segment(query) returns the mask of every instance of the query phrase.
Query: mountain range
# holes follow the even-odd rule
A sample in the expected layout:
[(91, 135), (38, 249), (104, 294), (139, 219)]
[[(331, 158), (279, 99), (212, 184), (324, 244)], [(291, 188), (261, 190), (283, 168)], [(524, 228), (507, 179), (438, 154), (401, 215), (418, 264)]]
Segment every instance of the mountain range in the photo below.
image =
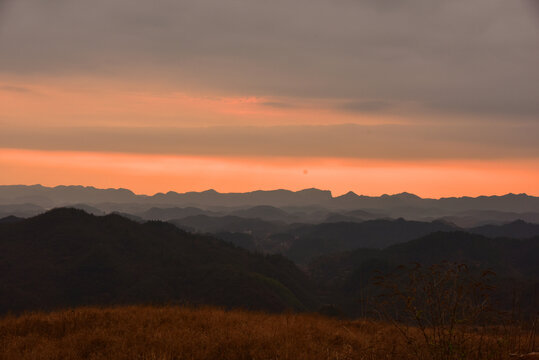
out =
[(299, 223), (287, 224), (283, 222), (262, 220), (258, 218), (244, 218), (236, 216), (218, 216), (196, 215), (178, 219), (169, 220), (170, 222), (187, 231), (202, 233), (208, 233), (247, 249), (267, 253), (281, 253), (297, 263), (303, 264), (319, 256), (364, 248), (382, 249), (394, 244), (406, 242), (434, 232), (443, 231), (447, 232), (459, 231), (483, 235), (490, 238), (507, 237), (518, 239), (523, 239), (539, 236), (539, 224), (528, 223), (520, 220), (500, 225), (486, 225), (467, 229), (461, 228), (453, 224), (439, 220), (430, 222), (410, 221), (402, 219), (382, 219), (359, 221), (326, 222), (318, 224), (309, 224)]
[(39, 185), (1, 185), (0, 190), (0, 204), (21, 204), (30, 203), (47, 208), (77, 203), (83, 203), (91, 205), (103, 203), (159, 205), (192, 206), (206, 209), (212, 207), (249, 207), (263, 205), (278, 207), (317, 207), (345, 210), (370, 209), (378, 210), (385, 209), (404, 212), (414, 208), (425, 216), (429, 214), (435, 216), (441, 213), (475, 210), (490, 210), (508, 212), (539, 212), (539, 198), (523, 194), (509, 194), (501, 196), (455, 197), (436, 199), (421, 198), (413, 194), (405, 193), (375, 197), (360, 195), (351, 192), (335, 197), (328, 190), (308, 189), (297, 191), (283, 190), (257, 191), (242, 193), (220, 193), (214, 190), (199, 192), (176, 193), (172, 191), (165, 193), (158, 193), (151, 196), (145, 195), (137, 195), (126, 189), (98, 189), (93, 187), (69, 186), (46, 187)]

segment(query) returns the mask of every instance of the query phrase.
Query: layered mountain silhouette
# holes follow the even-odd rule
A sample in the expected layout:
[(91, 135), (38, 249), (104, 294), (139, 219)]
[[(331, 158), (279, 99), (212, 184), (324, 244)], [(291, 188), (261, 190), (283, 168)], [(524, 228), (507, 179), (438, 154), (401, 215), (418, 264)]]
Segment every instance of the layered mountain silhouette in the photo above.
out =
[[(314, 224), (291, 224), (234, 216), (213, 217), (196, 215), (172, 221), (178, 225), (159, 221), (131, 220), (117, 214), (97, 216), (75, 208), (58, 208), (28, 219), (11, 216), (0, 219), (0, 313), (61, 308), (85, 305), (138, 304), (144, 303), (161, 304), (175, 303), (206, 304), (272, 311), (295, 310), (316, 310), (321, 303), (337, 304), (349, 315), (358, 312), (358, 299), (374, 291), (369, 280), (376, 271), (390, 271), (399, 265), (420, 262), (426, 265), (446, 260), (466, 263), (474, 270), (493, 269), (497, 274), (497, 298), (507, 305), (517, 289), (529, 302), (523, 305), (527, 312), (537, 299), (539, 268), (536, 259), (539, 249), (539, 236), (536, 225), (520, 221), (509, 224), (474, 228), (464, 232), (454, 225), (440, 221), (428, 222), (383, 219), (360, 222), (345, 222)], [(213, 230), (213, 235), (189, 233), (177, 227), (188, 223), (195, 229)], [(252, 253), (240, 247), (251, 250), (281, 253), (302, 264), (305, 273), (284, 256)], [(523, 239), (507, 238), (508, 232)]]
[(539, 236), (539, 224), (532, 224), (519, 220), (508, 224), (483, 226), (469, 229), (464, 229), (443, 221), (422, 222), (399, 219), (384, 219), (361, 221), (332, 222), (317, 224), (287, 224), (282, 222), (232, 216), (215, 216), (197, 215), (169, 221), (184, 230), (202, 233), (210, 233), (218, 237), (250, 250), (255, 250), (265, 253), (280, 253), (284, 255), (298, 263), (306, 263), (319, 256), (364, 248), (382, 249), (394, 244), (406, 242), (434, 232), (443, 231), (460, 231), (484, 235), (488, 237), (510, 237), (518, 239), (523, 239)]
[(519, 213), (503, 211), (487, 210), (466, 210), (468, 211), (459, 212), (449, 216), (442, 217), (441, 220), (447, 221), (464, 228), (470, 228), (484, 225), (509, 223), (518, 220), (522, 220), (531, 223), (539, 223), (539, 212), (525, 212)]
[(372, 220), (359, 223), (351, 222), (326, 223), (300, 227), (290, 232), (294, 240), (285, 253), (289, 258), (301, 263), (322, 255), (363, 248), (384, 248), (390, 245), (411, 240), (438, 231), (454, 231), (456, 227), (440, 221), (430, 222), (407, 221), (403, 219), (395, 220)]
[[(404, 242), (437, 231), (451, 231), (460, 230), (492, 237), (530, 238), (539, 234), (539, 225), (519, 220), (499, 225), (490, 224), (466, 229), (455, 225), (445, 219), (433, 221), (411, 221), (402, 219), (376, 218), (384, 214), (359, 210), (332, 212), (318, 208), (279, 208), (265, 205), (245, 208), (221, 208), (217, 210), (209, 210), (193, 207), (172, 207), (168, 208), (152, 207), (135, 215), (127, 213), (118, 213), (139, 223), (148, 220), (167, 220), (184, 230), (204, 234), (212, 234), (219, 238), (249, 250), (264, 253), (281, 253), (299, 263), (305, 263), (318, 256), (362, 248), (383, 248), (396, 243)], [(84, 204), (75, 204), (73, 207), (98, 215), (104, 214), (98, 207)], [(15, 207), (12, 217), (27, 209), (37, 209), (32, 205), (25, 204)], [(483, 211), (492, 215), (493, 211)], [(313, 220), (314, 224), (304, 223)]]
[(24, 218), (17, 217), (17, 216), (10, 215), (2, 218), (0, 218), (0, 223), (9, 223), (16, 222), (24, 220)]
[(313, 309), (317, 304), (307, 278), (292, 262), (280, 256), (255, 255), (213, 237), (189, 234), (168, 223), (154, 221), (138, 223), (118, 215), (95, 216), (78, 209), (60, 208), (29, 219), (13, 221), (1, 221), (0, 229), (0, 312), (59, 308), (86, 305), (145, 303), (172, 303), (213, 304), (228, 307), (239, 307), (272, 311)]
[(507, 224), (499, 225), (485, 225), (469, 229), (470, 232), (483, 235), (489, 237), (506, 237), (511, 238), (524, 239), (539, 236), (539, 224), (534, 224), (528, 223), (522, 220), (518, 220)]
[[(170, 192), (151, 195), (138, 195), (126, 189), (101, 189), (79, 186), (0, 186), (0, 312), (92, 305), (140, 303), (177, 303), (206, 304), (276, 311), (288, 309), (313, 310), (322, 302), (341, 304), (347, 313), (353, 313), (359, 295), (369, 291), (368, 279), (375, 270), (388, 270), (400, 264), (415, 261), (430, 263), (443, 260), (467, 262), (478, 269), (493, 268), (499, 273), (499, 288), (508, 289), (515, 285), (532, 298), (537, 295), (537, 243), (539, 235), (539, 198), (523, 194), (433, 199), (424, 199), (409, 193), (372, 197), (350, 193), (334, 197), (329, 191), (310, 189), (300, 191), (278, 190), (241, 193), (220, 193), (213, 190), (183, 193)], [(511, 295), (500, 290), (497, 297), (507, 300)], [(308, 275), (297, 267), (310, 270)], [(71, 207), (50, 210), (59, 206)]]
[(415, 216), (444, 216), (452, 213), (473, 210), (486, 210), (521, 213), (532, 212), (539, 212), (539, 198), (522, 194), (510, 194), (499, 196), (457, 197), (434, 199), (424, 199), (412, 194), (405, 193), (375, 197), (359, 195), (352, 192), (334, 198), (329, 190), (307, 189), (295, 192), (287, 190), (256, 191), (243, 193), (220, 193), (214, 190), (199, 192), (176, 193), (178, 192), (158, 193), (152, 196), (138, 195), (126, 189), (97, 189), (93, 187), (69, 186), (46, 187), (39, 185), (28, 186), (20, 185), (2, 185), (0, 189), (0, 204), (20, 204), (29, 203), (48, 208), (68, 204), (83, 203), (91, 205), (101, 204), (144, 204), (148, 206), (157, 204), (184, 207), (190, 206), (203, 208), (214, 207), (250, 207), (264, 205), (278, 207), (300, 207), (317, 206), (328, 209), (355, 210), (387, 210), (389, 216), (402, 216), (407, 212)]

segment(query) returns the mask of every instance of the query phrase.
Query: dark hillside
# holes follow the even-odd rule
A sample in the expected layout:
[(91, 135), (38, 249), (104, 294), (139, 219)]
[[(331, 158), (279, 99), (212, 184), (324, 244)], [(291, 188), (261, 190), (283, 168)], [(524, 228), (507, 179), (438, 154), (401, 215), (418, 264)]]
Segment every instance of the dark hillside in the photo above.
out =
[(474, 273), (489, 269), (496, 273), (493, 284), (496, 288), (494, 296), (508, 307), (511, 303), (514, 292), (518, 290), (522, 297), (523, 306), (529, 309), (539, 305), (539, 264), (536, 259), (539, 252), (539, 237), (526, 240), (499, 238), (492, 239), (479, 235), (462, 232), (437, 232), (409, 242), (394, 245), (382, 250), (372, 249), (361, 249), (349, 252), (320, 257), (311, 262), (309, 266), (313, 281), (335, 294), (340, 294), (352, 304), (358, 297), (374, 293), (371, 280), (378, 271), (389, 272), (401, 265), (408, 265), (412, 263), (419, 263), (425, 266), (446, 261), (467, 264)]
[(539, 224), (534, 224), (526, 222), (522, 220), (517, 220), (510, 223), (505, 224), (501, 225), (485, 225), (469, 229), (470, 232), (483, 235), (489, 237), (509, 237), (513, 238), (524, 239), (539, 236)]
[(24, 219), (16, 216), (11, 215), (9, 216), (5, 216), (7, 217), (0, 218), (0, 224), (3, 223), (10, 223), (20, 221)]
[(158, 222), (137, 223), (118, 215), (94, 216), (77, 209), (60, 208), (26, 220), (0, 224), (0, 312), (58, 308), (75, 306), (135, 303), (200, 303), (274, 311), (311, 309), (316, 303), (307, 278), (293, 263), (279, 256), (256, 255), (212, 237), (189, 234), (168, 223)]
[(438, 231), (451, 231), (455, 229), (453, 225), (438, 221), (430, 222), (407, 221), (403, 219), (395, 220), (372, 220), (359, 223), (353, 222), (326, 223), (315, 225), (304, 226), (296, 229), (292, 232), (295, 239), (285, 254), (296, 262), (306, 262), (318, 256), (363, 248), (384, 248), (390, 245), (411, 240)]

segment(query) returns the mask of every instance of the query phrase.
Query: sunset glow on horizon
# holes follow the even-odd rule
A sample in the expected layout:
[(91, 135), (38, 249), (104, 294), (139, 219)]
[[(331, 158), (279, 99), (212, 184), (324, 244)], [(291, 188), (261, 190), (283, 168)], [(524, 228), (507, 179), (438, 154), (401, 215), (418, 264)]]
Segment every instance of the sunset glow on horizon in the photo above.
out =
[(181, 156), (173, 155), (71, 152), (0, 149), (0, 166), (3, 170), (0, 180), (3, 184), (40, 184), (46, 186), (73, 184), (103, 188), (127, 188), (138, 194), (152, 195), (159, 192), (175, 191), (180, 192), (214, 190), (221, 192), (241, 192), (259, 190), (289, 189), (295, 191), (313, 187), (332, 191), (333, 196), (338, 196), (350, 191), (360, 194), (374, 196), (404, 192), (410, 192), (423, 197), (434, 198), (460, 196), (503, 195), (512, 192), (538, 196), (536, 186), (539, 175), (539, 168), (530, 168), (534, 162), (494, 161), (489, 162), (469, 161), (414, 162), (378, 161), (363, 159), (308, 158), (228, 158)]

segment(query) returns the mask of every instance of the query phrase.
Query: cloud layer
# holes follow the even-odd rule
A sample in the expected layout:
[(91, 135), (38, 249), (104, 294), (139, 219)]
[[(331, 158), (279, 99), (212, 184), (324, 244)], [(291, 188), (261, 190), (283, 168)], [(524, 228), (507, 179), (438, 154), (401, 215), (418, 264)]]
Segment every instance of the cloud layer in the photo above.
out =
[(497, 125), (486, 128), (479, 125), (453, 125), (435, 126), (413, 125), (388, 125), (372, 126), (347, 124), (326, 126), (220, 127), (192, 128), (165, 128), (161, 127), (133, 128), (101, 128), (67, 127), (57, 128), (35, 127), (31, 129), (10, 127), (5, 127), (0, 134), (0, 144), (5, 148), (72, 151), (94, 151), (128, 153), (178, 154), (189, 155), (251, 157), (313, 157), (406, 160), (481, 159), (539, 159), (539, 150), (537, 146), (536, 127), (528, 126)]
[[(137, 0), (56, 0), (52, 1), (30, 0), (4, 1), (0, 7), (0, 49), (0, 75), (24, 77), (52, 76), (56, 77), (89, 76), (157, 82), (166, 88), (206, 93), (272, 97), (341, 99), (345, 111), (384, 112), (401, 103), (415, 104), (437, 121), (439, 115), (472, 116), (485, 120), (502, 115), (507, 122), (536, 119), (539, 115), (539, 14), (533, 7), (533, 0), (464, 0), (444, 1), (422, 0), (276, 0), (272, 1), (248, 0), (147, 1)], [(293, 106), (287, 102), (268, 104), (276, 107)]]

